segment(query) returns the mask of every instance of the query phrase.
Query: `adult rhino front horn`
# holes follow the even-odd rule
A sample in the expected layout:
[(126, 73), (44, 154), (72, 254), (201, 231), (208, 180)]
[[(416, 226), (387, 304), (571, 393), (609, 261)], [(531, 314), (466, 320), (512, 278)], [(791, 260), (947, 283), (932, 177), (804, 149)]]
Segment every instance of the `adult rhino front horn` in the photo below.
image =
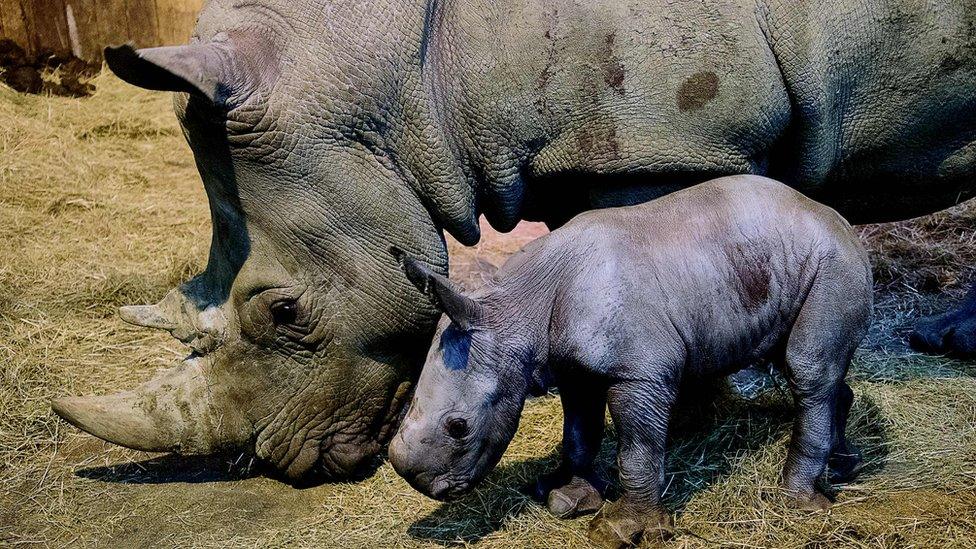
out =
[(52, 405), (55, 412), (70, 423), (104, 440), (135, 449), (154, 452), (176, 452), (188, 454), (208, 454), (231, 448), (237, 448), (249, 440), (251, 434), (245, 419), (235, 412), (242, 406), (229, 406), (230, 402), (219, 402), (225, 395), (215, 395), (207, 385), (206, 377), (207, 359), (193, 358), (185, 361), (176, 368), (162, 372), (150, 381), (131, 391), (101, 397), (72, 397), (56, 400)]
[[(976, 186), (976, 60), (969, 0), (932, 0), (921, 10), (886, 1), (854, 14), (843, 0), (816, 3), (731, 0), (679, 3), (656, 0), (543, 1), (315, 0), (310, 2), (213, 0), (204, 6), (191, 45), (144, 50), (122, 47), (105, 55), (118, 76), (141, 87), (176, 92), (176, 109), (209, 196), (214, 234), (207, 270), (180, 288), (188, 302), (124, 312), (128, 320), (168, 329), (183, 340), (201, 341), (194, 377), (205, 381), (210, 399), (187, 404), (234, 426), (210, 447), (239, 444), (295, 478), (316, 472), (345, 477), (385, 444), (431, 338), (437, 314), (428, 299), (402, 278), (387, 250), (395, 244), (444, 275), (448, 264), (443, 229), (468, 246), (479, 240), (479, 214), (503, 231), (525, 218), (559, 225), (582, 210), (643, 201), (719, 175), (746, 173), (768, 174), (837, 209), (854, 222), (903, 218), (937, 210), (972, 196)], [(931, 341), (968, 342), (970, 313), (937, 322)], [(93, 406), (73, 419), (86, 430), (108, 437), (126, 429), (111, 426), (112, 416)], [(209, 429), (190, 413), (181, 415), (180, 451), (207, 447), (182, 444)], [(143, 438), (170, 445), (174, 439), (136, 413)], [(222, 327), (208, 332), (200, 314), (219, 309)], [(198, 394), (187, 388), (174, 403)]]

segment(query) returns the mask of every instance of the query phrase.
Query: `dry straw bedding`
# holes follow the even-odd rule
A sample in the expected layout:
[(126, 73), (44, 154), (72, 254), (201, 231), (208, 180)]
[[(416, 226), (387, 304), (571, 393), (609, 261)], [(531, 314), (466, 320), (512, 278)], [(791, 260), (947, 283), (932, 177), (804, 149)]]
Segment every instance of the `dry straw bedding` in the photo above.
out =
[[(47, 404), (51, 396), (115, 390), (129, 385), (178, 359), (184, 351), (166, 336), (124, 326), (114, 313), (118, 305), (152, 301), (203, 264), (209, 240), (208, 212), (201, 184), (164, 95), (135, 90), (108, 76), (100, 76), (96, 95), (82, 100), (19, 95), (0, 87), (0, 544), (23, 545), (407, 547), (470, 543), (479, 547), (575, 547), (584, 544), (585, 519), (564, 522), (552, 518), (520, 493), (519, 486), (554, 464), (561, 429), (558, 399), (547, 397), (529, 403), (519, 433), (499, 468), (475, 494), (448, 506), (423, 498), (385, 466), (364, 482), (296, 489), (263, 476), (245, 456), (184, 460), (118, 449), (82, 434), (53, 417)], [(838, 492), (838, 504), (828, 513), (806, 514), (785, 508), (774, 485), (783, 460), (791, 417), (788, 398), (772, 389), (752, 403), (721, 396), (716, 404), (682, 412), (669, 459), (668, 505), (677, 512), (675, 547), (976, 547), (976, 368), (972, 363), (915, 355), (900, 342), (912, 318), (941, 304), (932, 292), (944, 285), (959, 296), (973, 263), (975, 209), (965, 206), (916, 222), (862, 229), (872, 249), (879, 281), (878, 319), (852, 370), (857, 401), (851, 419), (851, 435), (869, 459), (861, 479)], [(477, 281), (485, 260), (496, 263), (539, 231), (530, 227), (511, 237), (492, 235), (474, 250), (451, 244), (456, 277)], [(603, 464), (611, 463), (612, 443), (606, 443)]]

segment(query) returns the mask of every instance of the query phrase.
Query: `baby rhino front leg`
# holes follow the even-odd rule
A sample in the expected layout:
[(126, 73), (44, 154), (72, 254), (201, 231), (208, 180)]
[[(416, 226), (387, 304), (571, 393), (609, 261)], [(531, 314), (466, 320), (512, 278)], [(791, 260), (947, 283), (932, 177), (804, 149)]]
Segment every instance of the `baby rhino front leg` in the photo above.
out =
[(623, 494), (619, 500), (604, 506), (590, 524), (590, 539), (603, 547), (625, 547), (638, 544), (642, 539), (652, 543), (666, 540), (672, 535), (672, 516), (660, 505), (664, 480), (665, 446), (669, 421), (677, 390), (675, 380), (663, 379), (658, 381), (631, 381), (614, 384), (609, 391), (610, 411), (617, 429), (618, 445), (618, 463)]
[(595, 471), (594, 462), (600, 448), (604, 430), (606, 402), (606, 391), (601, 387), (599, 381), (574, 381), (560, 384), (560, 394), (564, 415), (564, 429), (562, 449), (562, 461), (558, 469), (538, 479), (532, 491), (535, 498), (546, 503), (551, 513), (560, 518), (570, 518), (596, 512), (603, 503), (602, 493), (606, 484)]

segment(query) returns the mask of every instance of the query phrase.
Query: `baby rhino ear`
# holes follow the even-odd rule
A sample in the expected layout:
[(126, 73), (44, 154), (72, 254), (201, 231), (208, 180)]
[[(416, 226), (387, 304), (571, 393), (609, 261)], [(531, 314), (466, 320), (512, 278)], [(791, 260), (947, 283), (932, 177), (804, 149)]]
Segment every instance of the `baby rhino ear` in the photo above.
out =
[(480, 319), (482, 312), (481, 305), (471, 298), (463, 294), (459, 287), (446, 278), (434, 272), (426, 265), (397, 247), (391, 247), (389, 251), (393, 256), (412, 284), (425, 294), (429, 296), (437, 307), (447, 315), (461, 330), (469, 330)]

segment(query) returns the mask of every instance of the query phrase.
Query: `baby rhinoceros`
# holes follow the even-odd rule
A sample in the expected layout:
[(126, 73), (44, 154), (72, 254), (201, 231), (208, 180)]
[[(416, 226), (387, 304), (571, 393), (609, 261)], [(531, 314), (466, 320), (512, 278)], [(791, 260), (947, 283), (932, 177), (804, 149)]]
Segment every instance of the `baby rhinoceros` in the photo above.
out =
[(720, 178), (642, 205), (586, 212), (508, 259), (491, 284), (470, 295), (396, 248), (391, 250), (412, 282), (431, 297), (443, 313), (409, 410), (390, 448), (391, 463), (419, 491), (438, 499), (451, 499), (468, 491), (494, 467), (515, 434), (526, 395), (543, 393), (551, 383), (558, 387), (564, 411), (562, 466), (539, 482), (551, 511), (563, 517), (597, 510), (603, 502), (593, 463), (601, 442), (607, 404), (616, 428), (621, 499), (603, 506), (590, 525), (590, 537), (603, 545), (620, 546), (668, 534), (671, 516), (661, 508), (667, 429), (680, 384), (710, 376), (724, 376), (748, 365), (768, 361), (781, 366), (795, 400), (797, 413), (783, 476), (784, 489), (802, 508), (825, 508), (831, 503), (814, 485), (828, 467), (836, 480), (852, 476), (861, 459), (844, 437), (853, 394), (844, 379), (851, 357), (868, 328), (872, 304), (872, 277), (866, 253), (849, 224), (834, 211), (773, 180), (750, 175)]

